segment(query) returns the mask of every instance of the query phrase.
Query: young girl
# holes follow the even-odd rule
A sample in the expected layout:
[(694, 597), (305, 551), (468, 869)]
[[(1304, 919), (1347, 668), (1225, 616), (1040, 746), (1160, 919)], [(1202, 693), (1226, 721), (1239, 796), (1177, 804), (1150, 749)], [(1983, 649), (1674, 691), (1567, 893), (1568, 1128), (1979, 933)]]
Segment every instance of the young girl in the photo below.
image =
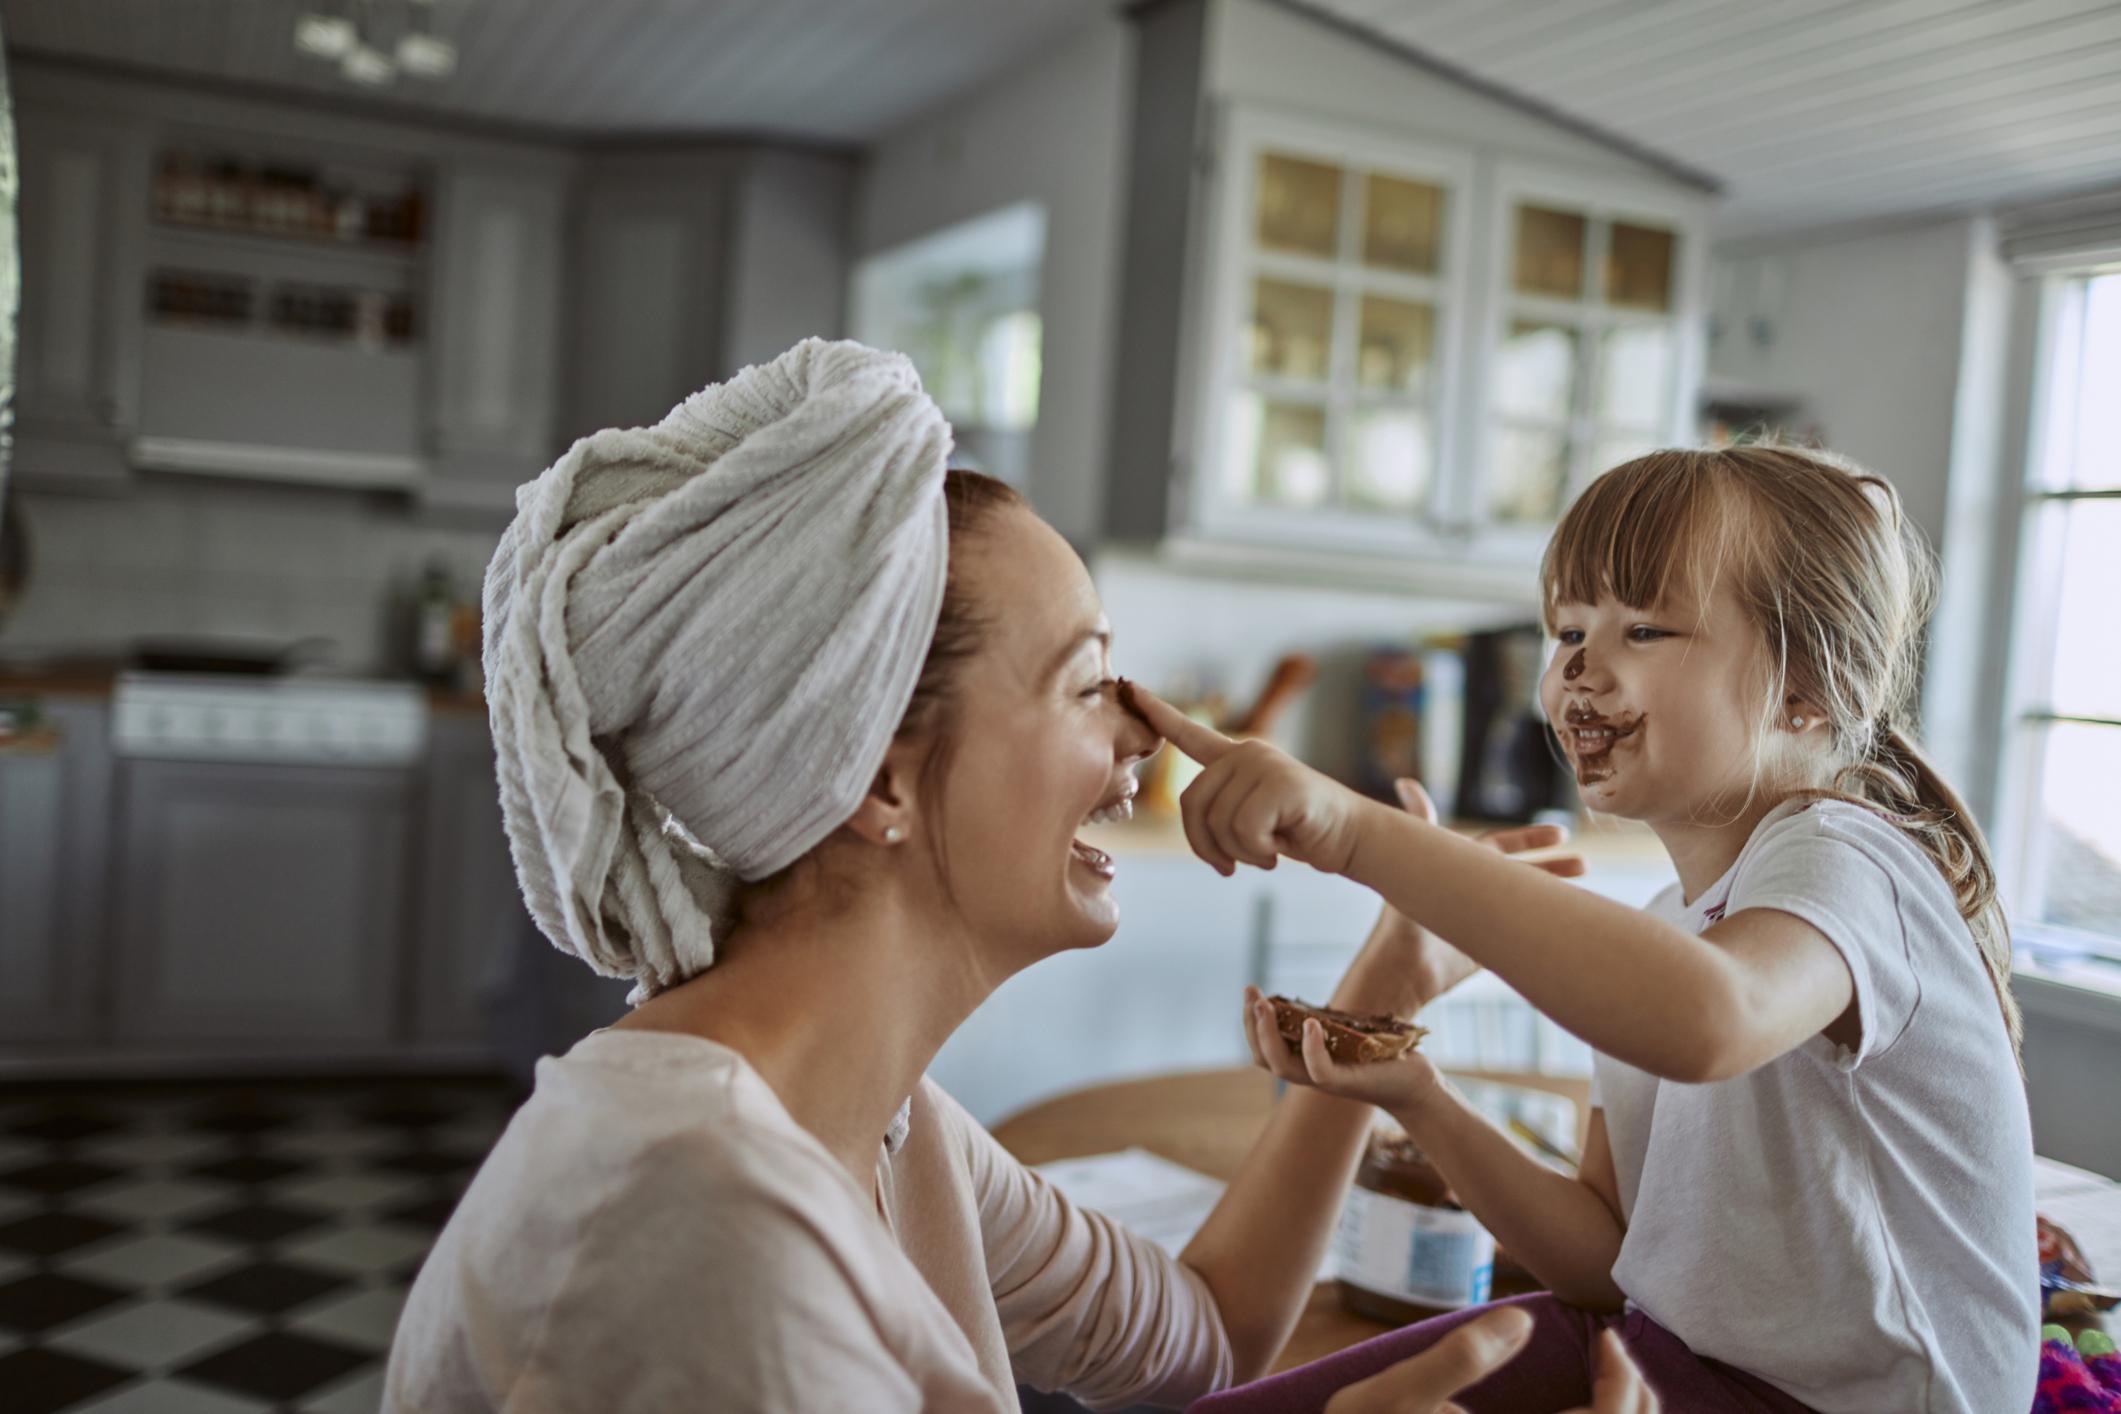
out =
[[(1275, 1039), (1269, 1011), (1253, 996), (1247, 1026), (1263, 1065), (1286, 1079), (1380, 1104), (1448, 1176), (1458, 1197), (1554, 1294), (1526, 1301), (1537, 1325), (1529, 1353), (1459, 1400), (1471, 1412), (1549, 1407), (1585, 1398), (1592, 1342), (1614, 1325), (1670, 1409), (2017, 1413), (2031, 1402), (2038, 1347), (2031, 1148), (2003, 923), (1980, 830), (1912, 744), (1907, 727), (1933, 573), (1888, 484), (1825, 455), (1785, 448), (1658, 452), (1612, 470), (1589, 489), (1562, 522), (1542, 565), (1543, 610), (1555, 645), (1541, 700), (1590, 808), (1647, 822), (1667, 848), (1680, 882), (1640, 912), (1525, 870), (1419, 818), (1360, 798), (1261, 742), (1230, 743), (1137, 691), (1147, 721), (1207, 766), (1183, 799), (1193, 849), (1224, 873), (1288, 856), (1359, 880), (1597, 1049), (1587, 1154), (1576, 1179), (1538, 1165), (1466, 1106), (1425, 1059), (1346, 1067), (1330, 1060), (1314, 1022), (1297, 1057)], [(1217, 1411), (1311, 1407), (1320, 1393), (1434, 1341), (1463, 1315), (1422, 1323), (1319, 1366), (1196, 1406)]]

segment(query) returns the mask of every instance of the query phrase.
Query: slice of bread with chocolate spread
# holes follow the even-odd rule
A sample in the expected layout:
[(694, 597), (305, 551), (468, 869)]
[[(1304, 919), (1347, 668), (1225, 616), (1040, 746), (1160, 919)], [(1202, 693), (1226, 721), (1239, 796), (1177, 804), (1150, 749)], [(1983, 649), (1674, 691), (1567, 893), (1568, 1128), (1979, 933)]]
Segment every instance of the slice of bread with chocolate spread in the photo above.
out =
[(1426, 1033), (1426, 1028), (1385, 1015), (1357, 1014), (1311, 1005), (1278, 994), (1267, 998), (1274, 1009), (1278, 1032), (1292, 1053), (1301, 1055), (1303, 1024), (1307, 1018), (1317, 1018), (1324, 1029), (1327, 1052), (1334, 1060), (1345, 1063), (1365, 1063), (1398, 1058), (1413, 1048)]

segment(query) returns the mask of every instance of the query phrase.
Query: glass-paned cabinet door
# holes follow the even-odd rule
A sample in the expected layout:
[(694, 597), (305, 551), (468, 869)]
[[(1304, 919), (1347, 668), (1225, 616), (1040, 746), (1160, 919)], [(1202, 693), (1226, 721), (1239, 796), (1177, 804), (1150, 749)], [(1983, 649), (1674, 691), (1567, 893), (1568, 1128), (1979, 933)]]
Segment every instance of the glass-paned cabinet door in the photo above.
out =
[(1585, 193), (1569, 198), (1530, 181), (1505, 179), (1498, 184), (1491, 227), (1506, 249), (1498, 267), (1485, 381), (1485, 454), (1481, 477), (1485, 519), (1494, 526), (1540, 530), (1552, 524), (1577, 489), (1605, 469), (1673, 440), (1684, 426), (1686, 350), (1693, 310), (1685, 263), (1700, 240), (1694, 215), (1679, 206), (1660, 216), (1612, 206)]
[(1213, 270), (1200, 438), (1213, 472), (1193, 516), (1198, 527), (1302, 538), (1359, 530), (1412, 538), (1428, 522), (1445, 449), (1465, 296), (1471, 160), (1456, 152), (1413, 147), (1305, 120), (1241, 111), (1230, 119)]

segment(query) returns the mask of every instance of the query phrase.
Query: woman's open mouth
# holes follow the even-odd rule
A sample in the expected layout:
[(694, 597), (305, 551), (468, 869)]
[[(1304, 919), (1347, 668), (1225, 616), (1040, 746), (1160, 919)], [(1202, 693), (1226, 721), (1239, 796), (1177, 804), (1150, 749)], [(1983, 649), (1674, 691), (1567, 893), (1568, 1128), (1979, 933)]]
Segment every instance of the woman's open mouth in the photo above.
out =
[[(1137, 782), (1130, 777), (1124, 785), (1085, 817), (1083, 824), (1087, 826), (1121, 823), (1132, 819), (1134, 799), (1139, 787)], [(1115, 864), (1111, 855), (1078, 838), (1071, 840), (1071, 853), (1076, 862), (1101, 878), (1109, 880), (1115, 876)]]

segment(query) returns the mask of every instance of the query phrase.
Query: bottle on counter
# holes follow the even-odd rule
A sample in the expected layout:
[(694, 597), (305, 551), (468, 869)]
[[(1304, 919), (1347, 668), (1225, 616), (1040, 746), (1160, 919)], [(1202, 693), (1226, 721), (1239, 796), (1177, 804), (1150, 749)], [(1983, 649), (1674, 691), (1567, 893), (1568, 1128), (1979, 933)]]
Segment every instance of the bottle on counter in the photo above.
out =
[(430, 682), (448, 684), (453, 682), (457, 669), (456, 600), (452, 579), (446, 564), (438, 558), (428, 563), (416, 592), (413, 609), (413, 660), (416, 673)]
[(1495, 1242), (1479, 1221), (1455, 1202), (1443, 1177), (1408, 1135), (1394, 1125), (1373, 1128), (1334, 1238), (1339, 1293), (1344, 1309), (1366, 1318), (1398, 1325), (1478, 1304), (1489, 1299), (1495, 1256)]

